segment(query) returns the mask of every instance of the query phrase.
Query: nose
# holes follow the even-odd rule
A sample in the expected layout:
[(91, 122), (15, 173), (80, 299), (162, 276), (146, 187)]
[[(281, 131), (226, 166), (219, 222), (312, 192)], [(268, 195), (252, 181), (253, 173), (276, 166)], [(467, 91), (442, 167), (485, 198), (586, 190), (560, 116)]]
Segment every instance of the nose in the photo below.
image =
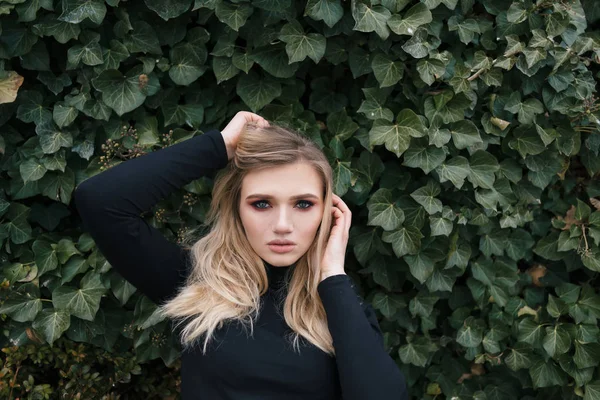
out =
[(279, 233), (288, 232), (292, 231), (293, 225), (292, 216), (292, 212), (285, 207), (279, 207), (278, 211), (276, 215), (276, 219), (274, 228), (275, 232), (281, 232)]

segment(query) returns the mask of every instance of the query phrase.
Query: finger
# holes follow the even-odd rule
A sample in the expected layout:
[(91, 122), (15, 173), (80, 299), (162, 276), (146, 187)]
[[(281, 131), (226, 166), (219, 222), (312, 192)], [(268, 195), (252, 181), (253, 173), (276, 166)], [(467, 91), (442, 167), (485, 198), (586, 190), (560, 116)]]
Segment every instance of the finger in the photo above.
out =
[(334, 225), (341, 226), (342, 226), (343, 222), (343, 216), (344, 216), (341, 210), (339, 210), (336, 206), (332, 207), (332, 213), (334, 218), (333, 221)]
[(256, 116), (258, 117), (254, 119), (254, 122), (260, 127), (265, 128), (270, 126), (269, 122), (265, 119), (259, 116)]
[(334, 223), (332, 227), (336, 227), (340, 230), (340, 234), (343, 240), (348, 240), (347, 219), (345, 215), (341, 210), (336, 207), (333, 207), (332, 211), (334, 215)]
[(260, 126), (264, 125), (265, 123), (269, 124), (268, 123), (265, 118), (255, 113), (253, 113), (247, 112), (249, 113), (245, 116), (249, 117), (249, 122), (257, 122)]
[(349, 208), (346, 204), (339, 196), (335, 195), (334, 196), (334, 200), (333, 200), (336, 207), (337, 207), (344, 213), (345, 217), (345, 227), (344, 225), (345, 230), (349, 232), (349, 231), (351, 224), (351, 212)]

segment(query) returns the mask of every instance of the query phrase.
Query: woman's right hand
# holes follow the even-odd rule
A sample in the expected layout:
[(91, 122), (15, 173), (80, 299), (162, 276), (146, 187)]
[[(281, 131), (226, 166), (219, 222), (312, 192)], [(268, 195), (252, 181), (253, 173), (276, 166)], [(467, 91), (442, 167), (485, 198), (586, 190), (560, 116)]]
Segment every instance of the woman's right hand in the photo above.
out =
[(230, 161), (234, 154), (240, 134), (244, 131), (246, 124), (252, 123), (260, 127), (266, 127), (270, 126), (269, 122), (262, 117), (254, 113), (240, 110), (221, 132), (222, 135), (227, 148), (228, 161), (229, 159)]

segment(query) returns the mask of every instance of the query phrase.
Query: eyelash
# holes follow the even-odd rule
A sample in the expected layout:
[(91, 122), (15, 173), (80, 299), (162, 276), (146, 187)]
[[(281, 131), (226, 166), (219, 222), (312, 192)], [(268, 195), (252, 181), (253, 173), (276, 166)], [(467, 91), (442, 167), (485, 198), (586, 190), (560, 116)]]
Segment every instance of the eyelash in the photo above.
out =
[[(308, 210), (315, 204), (310, 201), (306, 200), (299, 200), (298, 203), (303, 202), (308, 204), (308, 206), (303, 208), (302, 207), (299, 209), (304, 210)], [(259, 203), (268, 202), (265, 200), (260, 200), (253, 203), (252, 204), (253, 207), (259, 210), (265, 210), (265, 208), (257, 207), (256, 205)]]

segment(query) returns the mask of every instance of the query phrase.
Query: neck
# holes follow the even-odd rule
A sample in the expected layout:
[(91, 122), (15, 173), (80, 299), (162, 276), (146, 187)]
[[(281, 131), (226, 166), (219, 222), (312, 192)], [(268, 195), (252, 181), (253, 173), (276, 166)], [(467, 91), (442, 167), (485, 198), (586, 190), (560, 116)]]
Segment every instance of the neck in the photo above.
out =
[[(289, 271), (295, 267), (296, 262), (289, 265), (281, 266), (275, 266), (269, 263), (261, 258), (263, 261), (269, 282), (269, 286), (272, 286), (276, 288), (281, 286), (284, 282), (286, 280), (286, 276)], [(290, 277), (287, 277), (288, 282)]]

